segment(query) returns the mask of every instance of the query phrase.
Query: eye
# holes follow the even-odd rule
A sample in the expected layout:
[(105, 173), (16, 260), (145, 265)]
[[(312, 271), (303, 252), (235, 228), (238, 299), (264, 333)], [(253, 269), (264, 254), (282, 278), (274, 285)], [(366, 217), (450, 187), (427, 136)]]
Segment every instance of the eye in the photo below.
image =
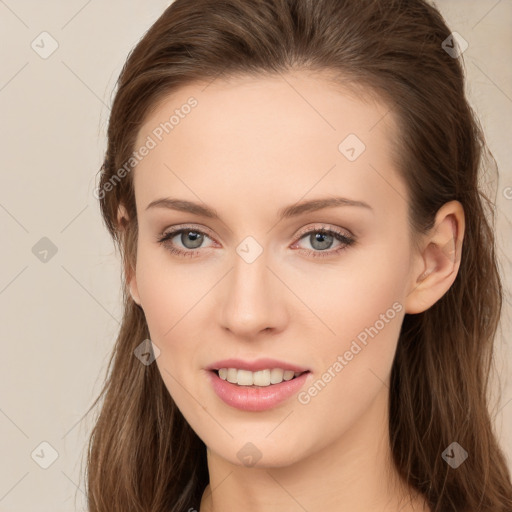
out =
[[(333, 228), (327, 228), (325, 225), (302, 233), (302, 235), (299, 239), (299, 241), (306, 238), (313, 250), (305, 249), (307, 254), (316, 257), (326, 257), (336, 255), (350, 246), (355, 243), (355, 239), (351, 236)], [(326, 250), (331, 248), (335, 241), (342, 243), (338, 248), (331, 250)], [(291, 248), (297, 248), (297, 241)]]
[[(200, 252), (194, 249), (198, 249), (206, 238), (210, 238), (206, 233), (191, 226), (184, 226), (186, 227), (177, 228), (165, 233), (157, 238), (158, 242), (166, 247), (171, 253), (183, 256), (194, 257)], [(176, 243), (171, 241), (174, 238), (178, 238), (179, 242), (183, 245), (184, 249), (176, 248)]]
[[(322, 226), (302, 232), (300, 237), (296, 243), (290, 247), (304, 251), (313, 257), (326, 257), (335, 255), (355, 243), (355, 239), (339, 230)], [(157, 242), (165, 246), (167, 250), (173, 254), (181, 256), (194, 257), (199, 255), (201, 246), (206, 238), (211, 239), (207, 233), (192, 226), (182, 226), (171, 230), (157, 237)], [(298, 242), (306, 237), (313, 249), (304, 249), (297, 246)], [(329, 250), (335, 241), (340, 242), (340, 246), (334, 250)], [(176, 237), (183, 248), (182, 250), (174, 239)]]

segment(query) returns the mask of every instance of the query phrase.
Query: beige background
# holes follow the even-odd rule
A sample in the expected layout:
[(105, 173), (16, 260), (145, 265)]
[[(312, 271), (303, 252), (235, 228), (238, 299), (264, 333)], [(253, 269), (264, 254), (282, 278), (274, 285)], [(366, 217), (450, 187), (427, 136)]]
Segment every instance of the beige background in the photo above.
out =
[[(1, 151), (0, 223), (2, 229), (0, 280), (0, 335), (2, 339), (0, 413), (0, 512), (64, 511), (85, 510), (84, 484), (80, 472), (80, 462), (92, 424), (91, 417), (82, 417), (98, 392), (121, 318), (120, 265), (101, 218), (93, 192), (105, 145), (109, 107), (118, 73), (130, 49), (170, 2), (159, 0), (74, 0), (70, 1), (0, 0), (1, 65), (0, 69)], [(512, 191), (511, 152), (512, 84), (512, 0), (439, 0), (437, 4), (452, 30), (459, 32), (470, 44), (464, 55), (467, 72), (469, 97), (482, 122), (489, 145), (502, 172), (497, 184), (499, 254), (507, 291), (507, 302), (498, 351), (499, 374), (503, 391), (495, 425), (512, 468), (512, 385), (510, 357), (512, 259), (511, 255)], [(40, 260), (49, 241), (39, 241), (47, 236), (58, 252), (47, 252), (46, 263)], [(41, 442), (48, 442), (59, 455), (46, 470), (37, 463), (51, 462), (52, 449)], [(53, 38), (59, 46), (47, 59), (39, 55), (50, 50)]]

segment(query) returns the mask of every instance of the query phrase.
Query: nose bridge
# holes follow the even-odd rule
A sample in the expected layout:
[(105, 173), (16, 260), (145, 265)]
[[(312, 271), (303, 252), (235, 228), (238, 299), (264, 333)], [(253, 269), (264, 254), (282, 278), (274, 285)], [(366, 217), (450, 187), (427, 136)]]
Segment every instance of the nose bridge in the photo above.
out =
[(227, 281), (227, 288), (223, 306), (222, 321), (225, 326), (235, 333), (246, 335), (277, 326), (280, 306), (279, 301), (280, 294), (276, 287), (275, 278), (267, 267), (268, 261), (267, 254), (264, 250), (255, 256), (254, 248), (248, 241), (248, 245), (241, 244), (237, 249), (237, 253), (234, 258), (234, 267)]
[(269, 289), (269, 281), (268, 277), (269, 271), (267, 267), (267, 257), (266, 253), (262, 253), (253, 261), (247, 260), (237, 254), (234, 264), (234, 270), (232, 274), (231, 290), (233, 298), (237, 299), (235, 304), (242, 313), (245, 308), (250, 310), (256, 307), (260, 309), (268, 303)]

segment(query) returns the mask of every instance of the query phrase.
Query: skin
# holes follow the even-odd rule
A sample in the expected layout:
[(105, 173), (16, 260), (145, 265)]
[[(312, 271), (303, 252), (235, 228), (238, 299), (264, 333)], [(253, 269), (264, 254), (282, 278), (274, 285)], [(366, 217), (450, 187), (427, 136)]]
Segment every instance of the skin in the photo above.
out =
[[(153, 342), (162, 351), (156, 361), (166, 386), (185, 418), (207, 447), (210, 482), (203, 495), (200, 512), (231, 510), (262, 511), (430, 511), (419, 496), (406, 496), (410, 489), (400, 481), (390, 459), (387, 414), (390, 373), (403, 316), (426, 310), (446, 293), (457, 276), (461, 256), (446, 249), (459, 246), (465, 231), (462, 204), (452, 200), (438, 211), (434, 228), (422, 238), (420, 250), (413, 249), (407, 218), (407, 191), (394, 166), (390, 150), (391, 139), (399, 136), (392, 113), (383, 102), (365, 101), (322, 78), (320, 73), (295, 72), (273, 78), (248, 78), (189, 85), (166, 97), (143, 123), (135, 146), (141, 146), (154, 129), (193, 95), (199, 103), (133, 170), (139, 228), (136, 271), (126, 273), (133, 299), (143, 308)], [(303, 389), (307, 389), (348, 349), (357, 335), (376, 322), (396, 302), (402, 307), (350, 362), (306, 405), (295, 396), (272, 409), (260, 412), (239, 411), (223, 403), (212, 390), (204, 367), (217, 360), (230, 357), (253, 360), (263, 356), (281, 359), (312, 369)], [(207, 233), (196, 257), (173, 255), (155, 239), (171, 227), (186, 224)], [(278, 221), (278, 210), (296, 202), (336, 195), (368, 203), (373, 210), (352, 206), (333, 207)], [(164, 208), (146, 208), (152, 201), (165, 197), (179, 198), (209, 205), (219, 213), (221, 220)], [(306, 232), (323, 226), (354, 236), (356, 243), (335, 254), (343, 244), (334, 238), (324, 251)], [(367, 146), (355, 161), (349, 161), (337, 147), (352, 132)], [(264, 251), (249, 264), (235, 250), (247, 236), (252, 236)], [(236, 454), (250, 441), (262, 456), (254, 466), (245, 466)], [(177, 235), (173, 239), (175, 246), (185, 251), (195, 246)], [(310, 253), (332, 252), (327, 258), (313, 257)], [(128, 216), (121, 206), (118, 219)]]

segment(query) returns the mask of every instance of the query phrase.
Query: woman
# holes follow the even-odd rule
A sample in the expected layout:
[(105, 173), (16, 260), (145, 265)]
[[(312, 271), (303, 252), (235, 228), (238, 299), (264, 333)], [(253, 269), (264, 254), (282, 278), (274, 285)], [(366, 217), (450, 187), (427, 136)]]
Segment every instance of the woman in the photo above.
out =
[(102, 397), (102, 408), (89, 443), (88, 494), (91, 512), (132, 511), (320, 510), (325, 511), (512, 511), (512, 487), (506, 461), (494, 433), (486, 396), (495, 335), (500, 316), (502, 292), (490, 214), (493, 206), (478, 187), (478, 173), (486, 147), (482, 131), (464, 95), (461, 45), (436, 9), (423, 1), (345, 0), (175, 0), (133, 49), (121, 73), (109, 123), (108, 146), (97, 192), (106, 225), (120, 248), (124, 264), (125, 312)]

